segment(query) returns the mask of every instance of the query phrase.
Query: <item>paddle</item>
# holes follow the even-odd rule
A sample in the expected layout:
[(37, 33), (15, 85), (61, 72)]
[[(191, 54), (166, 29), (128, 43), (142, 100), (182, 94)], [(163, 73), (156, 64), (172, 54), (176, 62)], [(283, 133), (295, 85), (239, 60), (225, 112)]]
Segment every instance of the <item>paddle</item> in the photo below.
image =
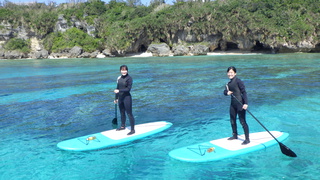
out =
[(115, 117), (112, 121), (112, 124), (117, 125), (118, 124), (117, 119), (117, 105), (115, 102)]
[[(246, 111), (262, 126), (278, 143), (280, 147), (282, 153), (290, 157), (297, 157), (297, 155), (289, 148), (282, 143), (277, 140), (269, 131), (254, 115), (247, 109)], [(243, 105), (232, 93), (231, 96), (237, 100), (241, 105)]]

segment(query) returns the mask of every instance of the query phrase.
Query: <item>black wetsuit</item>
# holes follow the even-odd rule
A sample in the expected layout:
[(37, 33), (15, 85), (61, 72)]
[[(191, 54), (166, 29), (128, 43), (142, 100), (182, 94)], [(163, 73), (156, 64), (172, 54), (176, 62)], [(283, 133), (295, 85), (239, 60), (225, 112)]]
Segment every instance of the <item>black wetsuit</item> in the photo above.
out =
[(118, 99), (118, 103), (120, 111), (121, 117), (121, 127), (125, 127), (126, 119), (126, 117), (125, 112), (126, 112), (129, 118), (131, 127), (131, 131), (134, 130), (135, 121), (134, 117), (132, 113), (132, 98), (130, 92), (130, 91), (132, 87), (133, 81), (130, 75), (128, 74), (125, 76), (119, 76), (117, 82), (117, 88), (119, 91), (119, 93), (117, 93), (115, 98)]
[[(230, 115), (230, 120), (233, 133), (233, 136), (236, 137), (238, 133), (237, 134), (237, 129), (236, 118), (238, 114), (239, 118), (239, 119), (244, 131), (246, 140), (249, 140), (249, 128), (246, 122), (246, 111), (243, 109), (241, 104), (232, 96), (231, 95)], [(232, 91), (234, 96), (243, 104), (248, 104), (247, 94), (246, 92), (244, 83), (239, 79), (235, 76), (234, 78), (230, 80), (227, 85), (229, 89), (229, 91)], [(224, 95), (227, 95), (228, 89), (227, 91), (227, 87), (224, 91)]]

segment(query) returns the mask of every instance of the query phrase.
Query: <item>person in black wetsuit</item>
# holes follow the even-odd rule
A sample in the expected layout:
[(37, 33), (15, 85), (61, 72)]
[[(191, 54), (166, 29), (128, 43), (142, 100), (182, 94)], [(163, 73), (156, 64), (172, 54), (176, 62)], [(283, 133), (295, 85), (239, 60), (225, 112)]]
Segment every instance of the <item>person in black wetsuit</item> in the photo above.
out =
[[(239, 118), (239, 119), (244, 131), (245, 135), (245, 139), (242, 144), (243, 145), (250, 143), (249, 134), (249, 129), (248, 125), (246, 121), (246, 110), (248, 107), (248, 101), (244, 83), (240, 79), (236, 77), (236, 72), (237, 72), (235, 67), (232, 66), (227, 69), (227, 76), (229, 77), (230, 81), (228, 82), (224, 91), (224, 95), (230, 95), (234, 94), (231, 96), (230, 112), (230, 119), (233, 135), (232, 137), (228, 138), (228, 140), (238, 139), (237, 127), (236, 120), (238, 114)], [(238, 102), (233, 96), (235, 96), (241, 103)]]
[(131, 127), (131, 131), (127, 135), (131, 135), (135, 133), (135, 129), (134, 128), (135, 124), (135, 120), (133, 115), (132, 112), (132, 98), (130, 92), (133, 82), (132, 78), (128, 73), (128, 68), (125, 64), (120, 67), (121, 76), (118, 77), (117, 82), (117, 87), (114, 91), (115, 95), (115, 103), (119, 103), (118, 104), (120, 110), (121, 118), (121, 126), (115, 130), (118, 130), (116, 131), (124, 130), (126, 126), (125, 127), (126, 120), (126, 116), (126, 112), (129, 118)]

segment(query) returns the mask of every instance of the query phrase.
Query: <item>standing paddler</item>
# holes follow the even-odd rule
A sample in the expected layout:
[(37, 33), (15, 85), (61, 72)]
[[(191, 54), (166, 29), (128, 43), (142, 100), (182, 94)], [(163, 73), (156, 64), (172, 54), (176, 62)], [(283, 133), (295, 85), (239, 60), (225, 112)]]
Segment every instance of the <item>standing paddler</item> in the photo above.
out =
[[(242, 143), (242, 145), (246, 145), (246, 144), (250, 143), (249, 134), (249, 129), (248, 125), (246, 121), (246, 110), (248, 107), (248, 101), (244, 83), (238, 77), (237, 79), (236, 73), (237, 71), (235, 67), (232, 66), (227, 69), (227, 75), (230, 80), (227, 84), (225, 89), (224, 91), (224, 95), (228, 95), (231, 96), (230, 113), (230, 119), (232, 130), (232, 136), (227, 140), (231, 140), (238, 139), (237, 125), (236, 120), (238, 114), (239, 118), (239, 119), (244, 131), (245, 136), (245, 140)], [(241, 103), (240, 103), (236, 100), (238, 99)]]

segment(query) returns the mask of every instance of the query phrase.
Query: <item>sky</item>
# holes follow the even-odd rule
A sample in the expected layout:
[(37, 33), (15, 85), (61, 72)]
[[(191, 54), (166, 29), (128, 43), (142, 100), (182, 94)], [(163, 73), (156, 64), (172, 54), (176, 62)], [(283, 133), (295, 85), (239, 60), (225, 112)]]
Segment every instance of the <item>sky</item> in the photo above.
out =
[[(68, 0), (9, 0), (10, 2), (15, 3), (24, 3), (31, 2), (46, 3), (54, 1), (55, 2), (59, 4), (60, 3), (65, 3), (70, 1)], [(150, 4), (150, 0), (141, 0), (141, 3), (148, 6)], [(165, 1), (169, 4), (172, 4), (172, 0), (167, 0)], [(102, 0), (107, 3), (111, 0)], [(1, 3), (3, 1), (1, 0), (0, 0)]]

